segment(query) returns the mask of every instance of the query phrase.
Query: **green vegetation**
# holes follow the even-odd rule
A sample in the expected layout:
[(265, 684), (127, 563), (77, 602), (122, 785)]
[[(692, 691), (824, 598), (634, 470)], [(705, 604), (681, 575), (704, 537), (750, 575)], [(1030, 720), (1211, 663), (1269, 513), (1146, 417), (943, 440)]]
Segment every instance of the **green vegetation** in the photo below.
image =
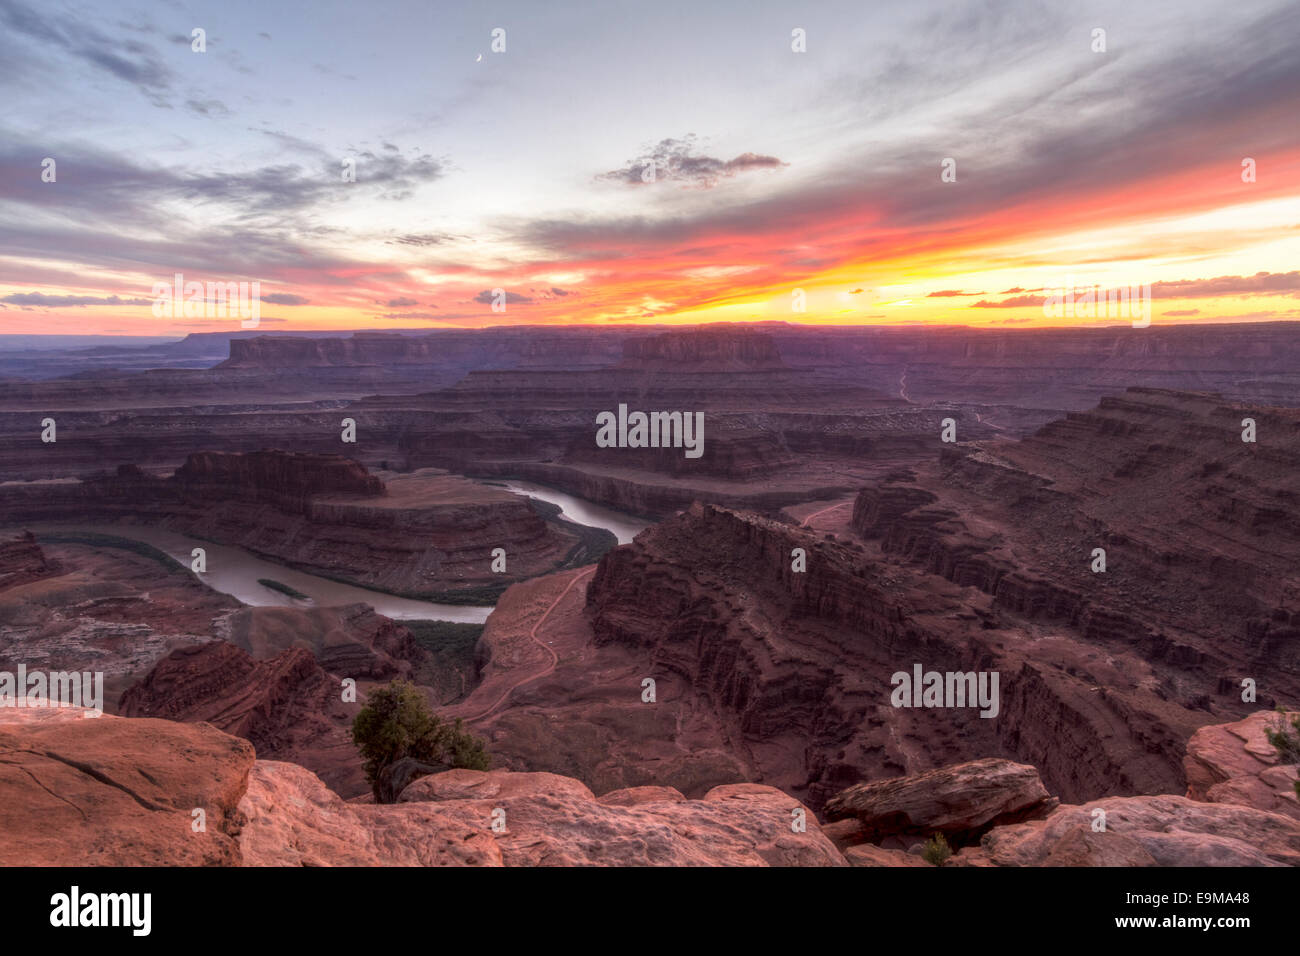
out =
[(259, 578), (258, 583), (270, 589), (284, 594), (296, 600), (310, 600), (309, 596), (284, 583), (268, 578)]
[(427, 650), (444, 658), (457, 658), (471, 663), (475, 646), (484, 628), (483, 624), (454, 622), (435, 620), (408, 620), (400, 622), (412, 632), (417, 643)]
[(475, 660), (475, 648), (485, 626), (481, 624), (448, 622), (436, 620), (406, 620), (401, 622), (414, 636), (415, 642), (430, 654), (430, 658), (420, 664), (411, 676), (415, 682), (432, 690), (434, 700), (443, 705), (463, 698), (477, 683), (477, 668)]
[(946, 839), (942, 833), (936, 833), (924, 844), (922, 855), (923, 859), (935, 866), (942, 866), (952, 856), (952, 851)]
[[(1289, 714), (1284, 708), (1278, 707), (1279, 719), (1276, 729), (1265, 729), (1268, 741), (1278, 751), (1280, 763), (1284, 765), (1300, 765), (1300, 712)], [(1295, 792), (1300, 798), (1300, 779), (1295, 782)], [(1287, 726), (1287, 716), (1290, 716), (1291, 730)]]
[(427, 763), (443, 763), (455, 768), (488, 770), (490, 763), (483, 741), (465, 731), (459, 718), (452, 724), (447, 723), (433, 713), (421, 692), (408, 681), (394, 681), (387, 687), (373, 691), (352, 725), (352, 739), (361, 751), (364, 769), (376, 799), (380, 797), (378, 781), (383, 769), (408, 756)]
[(161, 550), (147, 543), (128, 538), (94, 532), (71, 531), (61, 532), (41, 532), (36, 535), (38, 541), (52, 544), (67, 543), (113, 548), (130, 551), (156, 562), (171, 571), (179, 571), (188, 570), (182, 564)]

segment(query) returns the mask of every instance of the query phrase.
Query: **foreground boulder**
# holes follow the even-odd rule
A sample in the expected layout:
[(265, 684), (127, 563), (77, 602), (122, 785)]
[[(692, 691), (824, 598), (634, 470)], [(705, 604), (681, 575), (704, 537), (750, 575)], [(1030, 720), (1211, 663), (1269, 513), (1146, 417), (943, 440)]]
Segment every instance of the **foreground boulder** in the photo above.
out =
[[(996, 828), (984, 836), (979, 846), (963, 848), (947, 865), (988, 866), (1300, 866), (1300, 820), (1239, 805), (1203, 803), (1172, 795), (1103, 798), (1081, 806), (1061, 806), (1045, 819)], [(1092, 829), (1103, 819), (1105, 830)]]
[(83, 708), (23, 708), (0, 708), (0, 834), (0, 866), (232, 865), (240, 862), (236, 809), (255, 759), (252, 744), (204, 724), (182, 724), (160, 719), (128, 719), (111, 716), (89, 717)]
[(852, 833), (837, 827), (837, 838), (846, 838), (848, 843), (877, 842), (890, 837), (923, 836), (939, 832), (956, 844), (972, 843), (992, 827), (1046, 816), (1058, 803), (1047, 792), (1035, 767), (999, 758), (987, 758), (902, 777), (859, 784), (845, 790), (828, 801), (824, 810), (828, 821), (853, 820)]
[[(1280, 765), (1278, 752), (1268, 740), (1264, 731), (1279, 728), (1283, 715), (1271, 712), (1260, 712), (1238, 722), (1202, 727), (1189, 740), (1184, 763), (1188, 784), (1187, 796), (1191, 799), (1217, 803), (1239, 804), (1300, 819), (1300, 804), (1295, 789), (1298, 767)], [(1288, 730), (1294, 714), (1286, 717)]]
[[(245, 865), (466, 865), (547, 866), (581, 865), (734, 866), (844, 866), (845, 860), (820, 830), (809, 812), (806, 833), (791, 831), (792, 810), (799, 804), (773, 787), (745, 784), (716, 787), (700, 800), (672, 799), (626, 806), (599, 802), (581, 782), (551, 774), (458, 770), (419, 778), (404, 791), (397, 805), (345, 804), (309, 772), (290, 764), (259, 760), (250, 775), (248, 791), (239, 807), (248, 820), (239, 839)], [(504, 823), (504, 831), (493, 831), (494, 818)]]

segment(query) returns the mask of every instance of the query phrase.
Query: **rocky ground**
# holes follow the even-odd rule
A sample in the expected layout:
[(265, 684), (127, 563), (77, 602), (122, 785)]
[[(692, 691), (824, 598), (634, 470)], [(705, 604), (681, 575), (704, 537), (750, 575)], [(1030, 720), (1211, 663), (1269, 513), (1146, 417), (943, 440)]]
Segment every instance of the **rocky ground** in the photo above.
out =
[[(296, 764), (258, 758), (251, 744), (206, 724), (113, 716), (87, 718), (81, 709), (0, 709), (0, 831), (24, 835), (0, 846), (0, 865), (202, 865), (291, 866), (456, 865), (479, 866), (637, 865), (926, 866), (915, 842), (908, 849), (887, 847), (888, 837), (921, 833), (948, 833), (958, 850), (948, 866), (1071, 866), (1300, 865), (1300, 817), (1235, 803), (1205, 802), (1173, 795), (1106, 798), (1078, 806), (1056, 806), (1031, 767), (984, 759), (922, 776), (852, 788), (832, 801), (827, 812), (839, 820), (822, 826), (808, 809), (773, 787), (751, 784), (717, 786), (694, 800), (665, 785), (620, 789), (597, 797), (581, 782), (557, 774), (454, 770), (419, 778), (404, 788), (397, 803), (376, 805), (364, 798), (345, 802), (310, 771)], [(1240, 754), (1217, 748), (1196, 757), (1226, 773)], [(1227, 736), (1255, 731), (1224, 728)]]

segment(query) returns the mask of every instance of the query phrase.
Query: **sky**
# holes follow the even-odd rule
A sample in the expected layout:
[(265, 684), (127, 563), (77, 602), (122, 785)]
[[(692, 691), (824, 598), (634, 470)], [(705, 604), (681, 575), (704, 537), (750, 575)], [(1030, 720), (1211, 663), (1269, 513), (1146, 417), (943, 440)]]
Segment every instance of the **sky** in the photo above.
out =
[(1300, 6), (1294, 0), (902, 3), (725, 1), (243, 2), (0, 2), (0, 333), (174, 335), (239, 328), (238, 316), (155, 313), (161, 282), (258, 282), (260, 329), (288, 330), (745, 321), (1016, 326), (1118, 324), (1114, 315), (1048, 316), (1042, 303), (1055, 289), (1149, 287), (1152, 323), (1300, 319)]

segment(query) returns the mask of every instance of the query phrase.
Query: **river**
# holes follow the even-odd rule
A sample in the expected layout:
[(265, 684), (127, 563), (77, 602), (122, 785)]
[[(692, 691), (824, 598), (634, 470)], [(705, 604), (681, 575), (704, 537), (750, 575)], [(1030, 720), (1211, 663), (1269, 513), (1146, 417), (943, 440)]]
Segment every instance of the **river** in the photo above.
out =
[(612, 532), (620, 545), (630, 543), (638, 532), (650, 526), (652, 522), (612, 509), (549, 487), (525, 481), (506, 480), (496, 483), (509, 491), (553, 503), (562, 509), (561, 516), (575, 523), (606, 529)]
[[(70, 533), (80, 531), (140, 541), (157, 548), (188, 569), (191, 565), (193, 548), (205, 548), (207, 570), (199, 576), (205, 584), (248, 605), (294, 607), (347, 605), (360, 602), (371, 605), (379, 613), (397, 620), (433, 620), (483, 624), (494, 608), (490, 605), (455, 605), (400, 597), (325, 578), (261, 558), (241, 548), (188, 537), (184, 534), (143, 525), (78, 523), (30, 526), (39, 537), (42, 531)], [(650, 523), (538, 484), (511, 481), (499, 483), (511, 492), (534, 497), (556, 504), (569, 521), (609, 529), (622, 545)], [(270, 579), (282, 583), (307, 596), (311, 601), (298, 600), (260, 583), (258, 579)]]
[[(38, 538), (43, 530), (57, 533), (82, 531), (145, 542), (164, 552), (188, 569), (192, 562), (192, 548), (205, 548), (207, 570), (198, 576), (208, 586), (252, 606), (337, 606), (361, 602), (369, 604), (379, 613), (397, 620), (437, 620), (482, 624), (493, 610), (492, 606), (454, 605), (405, 598), (331, 580), (261, 558), (241, 548), (188, 537), (179, 533), (147, 526), (123, 524), (77, 525), (45, 525), (32, 527)], [(291, 597), (258, 582), (263, 578), (280, 582), (308, 596), (312, 604)]]

